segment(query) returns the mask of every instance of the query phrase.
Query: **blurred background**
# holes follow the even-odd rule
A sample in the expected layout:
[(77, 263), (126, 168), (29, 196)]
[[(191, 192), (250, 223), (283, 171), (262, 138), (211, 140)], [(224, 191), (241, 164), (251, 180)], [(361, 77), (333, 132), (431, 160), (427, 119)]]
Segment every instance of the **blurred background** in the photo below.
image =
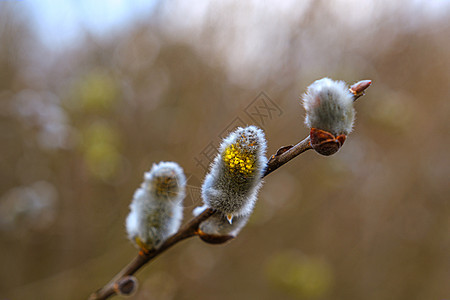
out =
[(364, 79), (374, 80), (366, 95), (356, 102), (357, 117), (355, 128), (338, 154), (327, 158), (310, 151), (268, 176), (250, 223), (235, 240), (223, 246), (212, 246), (194, 238), (179, 244), (138, 273), (140, 289), (133, 299), (450, 299), (450, 155), (450, 90), (450, 2), (442, 0), (417, 1), (197, 1), (0, 1), (0, 299), (84, 299), (111, 279), (137, 252), (126, 238), (124, 223), (132, 195), (153, 162), (176, 160), (190, 177), (184, 218), (191, 218), (191, 209), (200, 203), (199, 188), (220, 138), (236, 126), (256, 123), (266, 131), (270, 155), (281, 146), (296, 143), (309, 133), (303, 122), (304, 112), (299, 100), (308, 84), (325, 76), (351, 83)]

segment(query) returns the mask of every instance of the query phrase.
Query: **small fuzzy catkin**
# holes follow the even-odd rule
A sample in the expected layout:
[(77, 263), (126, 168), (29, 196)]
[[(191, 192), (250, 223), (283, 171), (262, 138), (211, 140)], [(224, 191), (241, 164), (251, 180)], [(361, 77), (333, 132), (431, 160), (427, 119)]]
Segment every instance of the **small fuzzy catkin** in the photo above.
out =
[(324, 78), (314, 82), (307, 88), (307, 92), (303, 96), (303, 105), (306, 111), (305, 123), (309, 128), (313, 128), (329, 132), (335, 136), (338, 136), (342, 134), (347, 135), (351, 132), (355, 116), (355, 111), (353, 107), (354, 96), (349, 90), (345, 82), (341, 81), (335, 81), (328, 78)]
[(182, 202), (185, 196), (185, 191), (186, 179), (182, 169), (176, 162), (161, 162), (158, 164), (154, 164), (149, 172), (144, 173), (144, 181), (134, 194), (133, 199), (130, 205), (130, 212), (126, 220), (126, 228), (129, 239), (137, 246), (145, 250), (150, 250), (159, 247), (165, 240), (179, 229), (181, 223), (183, 211)]
[(230, 224), (234, 216), (243, 216), (251, 214), (257, 198), (258, 191), (262, 184), (262, 178), (267, 160), (265, 156), (266, 150), (266, 142), (264, 134), (262, 130), (255, 126), (250, 126), (243, 128), (239, 127), (226, 138), (221, 143), (218, 154), (214, 160), (202, 186), (202, 195), (204, 203), (209, 207), (215, 209), (227, 218)]
[[(231, 238), (235, 238), (246, 224), (250, 218), (250, 214), (241, 216), (234, 216), (232, 224), (228, 221), (226, 216), (221, 213), (216, 213), (204, 221), (199, 225), (200, 237), (207, 235), (210, 236), (216, 236), (218, 237), (223, 236), (227, 236)], [(197, 207), (193, 212), (195, 217), (206, 209), (206, 205), (201, 207)]]

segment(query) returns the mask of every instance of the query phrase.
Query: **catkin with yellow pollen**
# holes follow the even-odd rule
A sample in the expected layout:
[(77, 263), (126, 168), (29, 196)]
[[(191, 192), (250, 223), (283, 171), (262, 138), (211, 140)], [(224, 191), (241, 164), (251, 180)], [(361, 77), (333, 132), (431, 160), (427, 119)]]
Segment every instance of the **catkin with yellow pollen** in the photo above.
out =
[(205, 205), (218, 211), (230, 221), (231, 223), (233, 216), (240, 216), (249, 215), (252, 211), (257, 198), (257, 194), (262, 182), (262, 178), (267, 160), (265, 156), (266, 148), (266, 142), (264, 134), (262, 130), (255, 126), (249, 126), (244, 128), (239, 127), (226, 138), (223, 141), (219, 149), (219, 153), (214, 160), (202, 186), (202, 195)]

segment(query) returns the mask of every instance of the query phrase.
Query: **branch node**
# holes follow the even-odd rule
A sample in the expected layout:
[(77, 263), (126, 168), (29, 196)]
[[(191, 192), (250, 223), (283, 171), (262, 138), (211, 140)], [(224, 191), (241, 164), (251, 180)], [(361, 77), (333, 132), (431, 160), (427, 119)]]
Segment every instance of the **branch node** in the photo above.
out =
[(122, 278), (119, 281), (114, 284), (114, 291), (119, 295), (125, 296), (129, 296), (135, 293), (137, 289), (138, 285), (138, 283), (137, 279), (133, 276), (126, 276)]

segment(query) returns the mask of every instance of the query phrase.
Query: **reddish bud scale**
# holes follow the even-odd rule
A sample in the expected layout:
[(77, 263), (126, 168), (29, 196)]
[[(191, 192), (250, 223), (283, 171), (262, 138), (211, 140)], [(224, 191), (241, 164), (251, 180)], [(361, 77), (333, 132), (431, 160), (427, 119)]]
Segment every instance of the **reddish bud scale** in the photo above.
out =
[(344, 143), (346, 139), (346, 135), (342, 134), (336, 137), (332, 134), (326, 131), (314, 128), (311, 128), (310, 135), (311, 142), (311, 147), (319, 154), (327, 156), (335, 154), (341, 148)]
[(359, 97), (363, 95), (364, 95), (364, 91), (371, 85), (372, 81), (370, 80), (363, 80), (356, 83), (350, 87), (350, 91), (355, 97)]
[(198, 230), (197, 234), (201, 240), (202, 240), (207, 243), (212, 244), (222, 244), (234, 238), (234, 236), (230, 235), (223, 235), (207, 234), (200, 230)]

